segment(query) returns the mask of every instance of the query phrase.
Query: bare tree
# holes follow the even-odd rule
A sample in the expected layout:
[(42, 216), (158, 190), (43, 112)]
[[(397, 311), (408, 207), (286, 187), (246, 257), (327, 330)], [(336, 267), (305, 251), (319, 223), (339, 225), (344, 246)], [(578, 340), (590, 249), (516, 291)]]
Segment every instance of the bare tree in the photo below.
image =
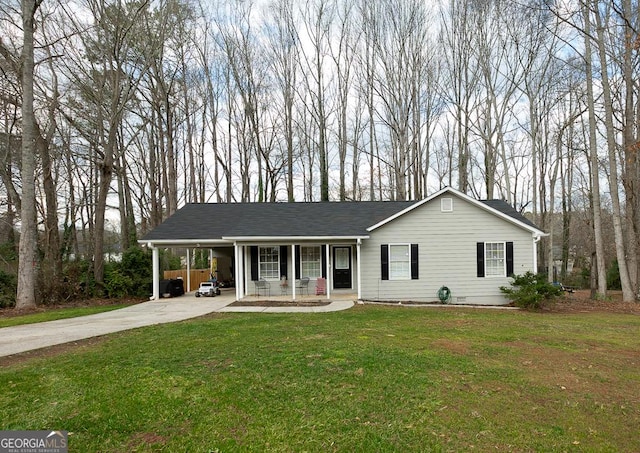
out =
[[(609, 60), (607, 53), (603, 22), (607, 20), (607, 17), (603, 18), (599, 3), (595, 1), (589, 5), (595, 18), (596, 42), (600, 68), (600, 76), (602, 84), (605, 120), (605, 125), (609, 167), (609, 182), (613, 211), (613, 224), (617, 258), (624, 301), (633, 301), (636, 297), (629, 276), (627, 264), (625, 237), (622, 224), (622, 211), (618, 187), (619, 187), (616, 136), (617, 132), (614, 122), (614, 116), (610, 81), (608, 72)], [(605, 7), (604, 14), (610, 14), (609, 9)]]
[[(146, 72), (144, 61), (136, 51), (139, 47), (136, 31), (140, 19), (148, 5), (147, 1), (131, 4), (124, 4), (120, 1), (114, 4), (107, 4), (101, 0), (88, 0), (88, 6), (95, 24), (95, 36), (86, 33), (82, 36), (88, 61), (79, 55), (74, 65), (69, 66), (68, 75), (79, 88), (83, 101), (73, 106), (77, 109), (84, 104), (86, 118), (89, 122), (83, 125), (77, 120), (72, 120), (97, 154), (97, 192), (95, 196), (95, 210), (89, 217), (93, 224), (93, 268), (94, 278), (98, 287), (103, 286), (104, 276), (104, 240), (107, 203), (119, 151), (118, 135), (125, 112), (126, 107), (134, 96), (137, 85)], [(84, 26), (77, 20), (75, 26), (77, 30), (85, 30)], [(78, 20), (70, 15), (70, 19)]]
[[(329, 156), (328, 149), (330, 100), (327, 86), (332, 82), (327, 80), (325, 56), (330, 54), (330, 31), (334, 16), (334, 9), (329, 0), (309, 0), (304, 4), (303, 19), (304, 34), (310, 43), (310, 49), (302, 49), (300, 63), (302, 72), (306, 81), (306, 89), (311, 101), (306, 105), (313, 120), (313, 128), (316, 132), (315, 148), (318, 156), (320, 185), (320, 201), (329, 201)], [(310, 166), (308, 170), (312, 171)]]
[[(444, 84), (441, 89), (443, 96), (447, 98), (453, 109), (453, 115), (456, 121), (453, 136), (455, 140), (450, 148), (457, 148), (458, 189), (465, 193), (469, 190), (470, 160), (470, 124), (473, 106), (473, 93), (479, 77), (474, 69), (474, 61), (472, 57), (472, 47), (473, 25), (471, 19), (470, 2), (463, 0), (451, 0), (448, 4), (443, 5), (441, 15), (442, 30), (439, 39), (441, 44), (445, 70)], [(449, 171), (453, 171), (452, 165)]]
[(349, 106), (352, 95), (352, 89), (354, 73), (353, 66), (354, 58), (357, 51), (359, 36), (358, 30), (353, 24), (355, 16), (354, 3), (348, 0), (336, 5), (338, 26), (338, 42), (336, 46), (332, 46), (332, 57), (336, 75), (337, 83), (336, 115), (337, 119), (337, 146), (339, 165), (339, 178), (338, 199), (342, 201), (346, 200), (347, 155), (349, 147), (348, 130), (348, 118), (352, 113)]
[(591, 22), (588, 5), (584, 4), (582, 11), (584, 23), (585, 53), (585, 67), (589, 121), (589, 156), (591, 175), (591, 203), (592, 207), (596, 262), (598, 293), (605, 298), (607, 289), (605, 257), (603, 239), (602, 216), (600, 188), (600, 182), (599, 163), (597, 151), (597, 137), (595, 105), (595, 98), (593, 84), (593, 69), (591, 43)]
[(294, 147), (294, 106), (297, 87), (299, 54), (299, 39), (294, 21), (294, 2), (290, 0), (279, 0), (272, 5), (273, 27), (273, 32), (268, 34), (272, 56), (272, 68), (275, 80), (280, 93), (282, 130), (286, 156), (286, 178), (287, 200), (291, 202), (295, 201), (294, 182), (294, 161), (296, 154)]
[(22, 147), (21, 160), (22, 168), (21, 172), (22, 180), (21, 207), (21, 231), (19, 247), (19, 258), (18, 283), (16, 301), (16, 309), (25, 309), (35, 307), (36, 303), (36, 296), (35, 291), (38, 265), (37, 248), (37, 230), (35, 184), (35, 163), (37, 131), (34, 110), (34, 44), (35, 14), (42, 1), (30, 0), (23, 0), (21, 5), (22, 13), (23, 45), (21, 59), (22, 71), (21, 75), (22, 97)]
[(421, 107), (420, 101), (423, 88), (426, 63), (425, 49), (429, 47), (426, 26), (428, 14), (424, 3), (408, 0), (395, 3), (384, 4), (382, 11), (384, 21), (373, 41), (378, 59), (376, 63), (380, 68), (379, 76), (376, 78), (374, 88), (381, 106), (378, 114), (388, 129), (391, 146), (391, 158), (394, 198), (402, 200), (412, 198), (412, 188), (411, 180), (422, 169), (418, 159), (420, 145)]

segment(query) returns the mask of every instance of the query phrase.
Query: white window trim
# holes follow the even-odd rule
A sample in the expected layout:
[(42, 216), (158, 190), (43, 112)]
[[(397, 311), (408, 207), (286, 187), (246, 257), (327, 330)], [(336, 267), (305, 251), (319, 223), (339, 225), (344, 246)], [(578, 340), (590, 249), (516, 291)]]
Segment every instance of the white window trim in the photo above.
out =
[[(411, 280), (411, 243), (388, 243), (389, 250), (388, 255), (388, 266), (389, 270), (388, 273), (388, 277), (390, 281), (400, 281)], [(394, 276), (392, 270), (392, 264), (394, 261), (392, 258), (392, 248), (395, 247), (400, 247), (398, 246), (406, 247), (408, 260), (407, 259), (408, 266), (407, 270), (407, 274), (403, 276)]]
[[(322, 245), (305, 245), (300, 247), (300, 269), (301, 277), (308, 277), (314, 279), (322, 277)], [(304, 252), (301, 250), (305, 248), (314, 248), (318, 250), (318, 261), (307, 261), (303, 260)], [(318, 271), (319, 269), (319, 275), (309, 276), (311, 275), (306, 275), (304, 271), (304, 267), (303, 263), (319, 263)]]
[[(275, 281), (280, 279), (279, 272), (280, 274), (280, 250), (278, 246), (258, 246), (258, 278), (270, 281)], [(262, 274), (262, 265), (263, 263), (261, 259), (262, 256), (261, 251), (268, 248), (269, 249), (275, 249), (277, 252), (278, 261), (277, 259), (277, 277), (264, 277)]]
[[(484, 244), (484, 258), (485, 278), (502, 278), (506, 277), (507, 258), (506, 253), (506, 241), (486, 241)], [(503, 261), (502, 272), (499, 274), (488, 275), (488, 270), (489, 268), (487, 264), (488, 262), (487, 254), (488, 252), (488, 244), (502, 244)]]
[(453, 198), (449, 197), (444, 197), (446, 198), (441, 198), (441, 212), (453, 212)]

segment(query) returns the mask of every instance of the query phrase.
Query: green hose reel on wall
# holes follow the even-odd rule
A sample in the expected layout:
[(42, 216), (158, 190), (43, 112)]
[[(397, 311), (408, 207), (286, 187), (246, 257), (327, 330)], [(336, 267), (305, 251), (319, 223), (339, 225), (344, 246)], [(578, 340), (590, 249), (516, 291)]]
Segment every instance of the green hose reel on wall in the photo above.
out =
[(440, 302), (444, 304), (449, 302), (451, 298), (451, 292), (449, 288), (443, 285), (440, 289), (439, 289), (437, 294), (440, 301)]

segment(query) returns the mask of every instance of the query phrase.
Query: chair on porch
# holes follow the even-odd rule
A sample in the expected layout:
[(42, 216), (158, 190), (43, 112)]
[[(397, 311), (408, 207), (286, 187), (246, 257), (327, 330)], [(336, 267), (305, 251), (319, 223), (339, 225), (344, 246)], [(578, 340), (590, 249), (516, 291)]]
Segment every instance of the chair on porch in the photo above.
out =
[(326, 295), (326, 279), (321, 277), (317, 279), (316, 283), (315, 294), (318, 295)]
[(301, 295), (304, 291), (308, 295), (309, 295), (308, 288), (310, 279), (308, 278), (310, 277), (304, 277), (299, 280), (297, 280), (296, 285), (296, 290), (300, 290), (299, 291)]
[(264, 279), (260, 279), (260, 280), (255, 281), (255, 287), (257, 295), (260, 296), (261, 291), (263, 291), (265, 296), (270, 296), (270, 283)]
[(284, 275), (283, 275), (280, 280), (280, 285), (281, 295), (287, 295), (288, 293), (288, 284), (287, 277)]

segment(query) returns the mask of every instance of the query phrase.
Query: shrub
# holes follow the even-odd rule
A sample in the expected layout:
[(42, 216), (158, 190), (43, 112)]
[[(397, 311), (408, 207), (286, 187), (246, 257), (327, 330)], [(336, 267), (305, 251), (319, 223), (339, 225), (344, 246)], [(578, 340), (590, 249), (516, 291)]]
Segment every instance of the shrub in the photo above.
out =
[(108, 297), (113, 298), (121, 298), (130, 295), (135, 291), (135, 286), (131, 277), (124, 275), (121, 269), (117, 268), (111, 268), (107, 270), (105, 277), (105, 290)]
[(17, 278), (13, 275), (0, 270), (0, 308), (12, 307), (15, 306), (15, 301), (17, 289)]
[(85, 298), (93, 296), (95, 291), (95, 281), (93, 277), (93, 263), (88, 260), (74, 260), (66, 263), (63, 272), (64, 293), (63, 297), (68, 300), (72, 300)]
[(152, 260), (150, 252), (139, 247), (131, 247), (123, 253), (121, 262), (110, 263), (105, 269), (105, 289), (109, 297), (121, 297), (128, 296), (143, 297), (148, 295), (150, 287), (152, 283)]
[(609, 289), (618, 290), (622, 290), (619, 268), (618, 260), (614, 260), (607, 270), (606, 278), (607, 280), (607, 288)]
[(515, 305), (521, 308), (532, 309), (538, 309), (542, 307), (544, 303), (549, 301), (562, 294), (561, 288), (546, 281), (546, 276), (539, 274), (534, 274), (530, 271), (522, 275), (513, 275), (512, 280), (511, 287), (500, 286), (501, 292), (511, 299)]

